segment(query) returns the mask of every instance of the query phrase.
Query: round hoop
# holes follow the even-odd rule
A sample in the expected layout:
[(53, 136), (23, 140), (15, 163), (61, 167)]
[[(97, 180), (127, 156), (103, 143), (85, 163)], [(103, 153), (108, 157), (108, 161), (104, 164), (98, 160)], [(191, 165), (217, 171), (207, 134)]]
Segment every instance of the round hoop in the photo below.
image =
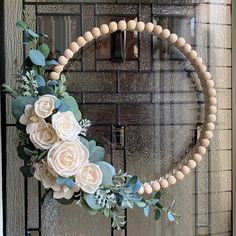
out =
[(85, 32), (82, 36), (78, 37), (76, 41), (71, 43), (69, 48), (64, 51), (64, 55), (60, 56), (58, 60), (60, 65), (55, 66), (53, 71), (50, 74), (50, 79), (55, 80), (59, 79), (60, 75), (64, 67), (77, 51), (91, 41), (103, 35), (112, 33), (118, 30), (125, 31), (134, 31), (143, 32), (155, 35), (161, 39), (167, 41), (167, 42), (180, 50), (192, 64), (197, 73), (203, 88), (205, 105), (204, 121), (200, 136), (196, 144), (186, 159), (179, 163), (178, 167), (175, 168), (164, 176), (159, 177), (159, 178), (143, 184), (138, 193), (141, 194), (145, 193), (150, 194), (154, 191), (158, 191), (162, 188), (167, 188), (167, 187), (175, 184), (177, 180), (182, 180), (184, 176), (189, 174), (191, 170), (195, 168), (202, 159), (207, 150), (206, 148), (210, 145), (210, 140), (213, 136), (213, 131), (215, 127), (217, 108), (216, 90), (214, 88), (214, 82), (211, 78), (211, 74), (207, 70), (207, 68), (204, 64), (202, 58), (198, 56), (196, 51), (192, 49), (191, 45), (187, 43), (184, 38), (178, 36), (167, 29), (162, 29), (161, 25), (155, 25), (151, 22), (145, 23), (141, 21), (137, 22), (133, 20), (127, 21), (122, 20), (117, 23), (113, 21), (108, 24), (104, 24), (99, 27), (95, 27), (90, 31)]

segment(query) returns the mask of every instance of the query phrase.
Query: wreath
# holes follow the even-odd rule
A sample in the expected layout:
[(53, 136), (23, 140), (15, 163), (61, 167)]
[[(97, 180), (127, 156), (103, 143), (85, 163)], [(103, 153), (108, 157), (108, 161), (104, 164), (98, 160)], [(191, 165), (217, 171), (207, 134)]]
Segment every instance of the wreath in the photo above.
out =
[[(28, 54), (17, 76), (18, 88), (14, 88), (4, 83), (5, 92), (9, 93), (14, 98), (12, 104), (12, 113), (16, 120), (16, 125), (19, 136), (19, 144), (17, 148), (19, 157), (24, 160), (24, 165), (19, 169), (25, 177), (34, 177), (39, 180), (46, 190), (43, 199), (45, 204), (51, 197), (63, 204), (69, 204), (75, 201), (80, 206), (84, 207), (93, 215), (101, 211), (105, 216), (113, 219), (112, 226), (117, 229), (122, 228), (126, 223), (121, 211), (136, 206), (144, 209), (144, 216), (148, 216), (151, 206), (155, 212), (155, 220), (159, 219), (162, 212), (166, 212), (169, 221), (177, 222), (178, 215), (171, 211), (174, 201), (169, 208), (163, 207), (160, 202), (161, 194), (160, 189), (175, 184), (177, 180), (182, 180), (202, 159), (213, 135), (215, 126), (217, 107), (216, 92), (211, 76), (202, 60), (184, 39), (158, 25), (151, 23), (136, 22), (132, 20), (128, 21), (111, 22), (94, 28), (90, 31), (85, 32), (83, 36), (78, 37), (76, 41), (70, 44), (70, 48), (65, 50), (64, 55), (60, 56), (58, 60), (50, 59), (50, 50), (47, 44), (41, 42), (41, 37), (48, 37), (44, 34), (39, 34), (31, 30), (25, 22), (20, 20), (15, 25), (24, 32), (24, 43), (28, 50)], [(103, 160), (105, 152), (104, 148), (91, 139), (86, 138), (86, 132), (92, 122), (83, 118), (76, 100), (67, 92), (65, 84), (67, 78), (62, 73), (64, 67), (77, 51), (91, 41), (103, 35), (117, 31), (117, 30), (145, 32), (155, 35), (163, 40), (176, 47), (188, 58), (194, 67), (200, 79), (203, 88), (205, 101), (205, 118), (201, 133), (196, 145), (182, 161), (170, 173), (146, 183), (142, 183), (137, 176), (132, 176), (117, 170), (109, 163)], [(50, 76), (47, 73), (51, 70)]]

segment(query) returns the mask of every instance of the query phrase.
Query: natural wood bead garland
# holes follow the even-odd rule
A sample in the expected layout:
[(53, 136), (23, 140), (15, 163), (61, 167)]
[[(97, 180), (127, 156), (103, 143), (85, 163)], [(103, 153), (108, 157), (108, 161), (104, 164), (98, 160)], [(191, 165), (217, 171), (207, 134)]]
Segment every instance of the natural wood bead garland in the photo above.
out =
[(211, 78), (211, 74), (207, 71), (207, 67), (203, 63), (202, 58), (198, 56), (196, 51), (192, 49), (191, 45), (187, 43), (185, 39), (176, 35), (177, 34), (171, 33), (168, 29), (164, 29), (159, 25), (155, 25), (149, 21), (147, 24), (141, 21), (137, 22), (133, 20), (127, 21), (122, 20), (117, 23), (113, 21), (108, 24), (103, 24), (99, 27), (95, 27), (90, 31), (85, 32), (83, 36), (78, 37), (75, 42), (71, 42), (69, 49), (65, 50), (63, 55), (58, 58), (59, 65), (55, 66), (53, 71), (50, 74), (50, 79), (55, 80), (59, 79), (64, 67), (77, 51), (91, 41), (98, 38), (103, 35), (114, 32), (118, 30), (125, 31), (134, 31), (150, 33), (168, 42), (180, 50), (193, 65), (199, 77), (204, 90), (205, 110), (205, 117), (203, 127), (201, 131), (200, 137), (194, 149), (195, 151), (187, 161), (182, 164), (180, 164), (178, 169), (173, 171), (165, 176), (150, 182), (142, 185), (138, 192), (141, 195), (145, 193), (150, 194), (154, 191), (158, 191), (162, 188), (166, 188), (171, 185), (175, 184), (177, 180), (182, 180), (184, 176), (189, 174), (191, 170), (195, 168), (202, 159), (207, 150), (206, 148), (210, 145), (210, 140), (213, 136), (213, 131), (215, 127), (217, 108), (216, 90), (214, 88), (214, 82)]

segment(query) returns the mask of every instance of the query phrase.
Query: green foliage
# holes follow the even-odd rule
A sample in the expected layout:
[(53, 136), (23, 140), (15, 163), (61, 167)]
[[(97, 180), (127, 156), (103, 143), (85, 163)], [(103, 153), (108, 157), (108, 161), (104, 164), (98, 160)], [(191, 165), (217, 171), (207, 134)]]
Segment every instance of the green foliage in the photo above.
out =
[(108, 187), (108, 186), (112, 185), (113, 181), (112, 181), (114, 174), (115, 176), (115, 171), (114, 167), (106, 162), (102, 161), (96, 163), (100, 168), (103, 174), (102, 183), (102, 184), (104, 187)]
[(23, 175), (25, 178), (32, 177), (34, 172), (34, 170), (32, 166), (30, 165), (25, 165), (20, 167), (20, 171)]
[(69, 199), (62, 198), (60, 199), (56, 199), (58, 202), (64, 205), (69, 205), (73, 203), (73, 198)]
[(38, 47), (38, 49), (42, 54), (44, 57), (45, 58), (47, 58), (50, 52), (50, 49), (47, 44), (44, 43), (42, 44)]
[(38, 87), (45, 86), (46, 84), (44, 77), (40, 75), (36, 75), (35, 77), (37, 84)]
[(44, 205), (46, 205), (53, 196), (53, 192), (51, 189), (49, 190), (45, 193), (41, 199), (41, 203)]
[(74, 97), (70, 96), (65, 96), (67, 97), (61, 98), (61, 102), (62, 102), (68, 105), (70, 109), (71, 112), (73, 112), (75, 117), (77, 121), (81, 120), (81, 113), (79, 109), (78, 105)]
[(43, 86), (42, 86), (38, 88), (38, 91), (39, 95), (51, 94), (52, 95), (56, 96), (56, 94), (53, 88), (47, 85)]
[(39, 50), (31, 49), (29, 52), (29, 57), (33, 64), (37, 65), (38, 66), (43, 66), (43, 68), (46, 64), (44, 56)]
[(34, 104), (36, 100), (36, 98), (32, 97), (26, 97), (20, 96), (16, 98), (12, 103), (12, 111), (13, 115), (17, 121), (24, 112), (24, 109), (27, 104)]
[(97, 205), (97, 201), (95, 197), (94, 198), (94, 194), (90, 194), (84, 193), (84, 197), (83, 198), (87, 204), (90, 208), (97, 211), (98, 210), (102, 208), (98, 203)]

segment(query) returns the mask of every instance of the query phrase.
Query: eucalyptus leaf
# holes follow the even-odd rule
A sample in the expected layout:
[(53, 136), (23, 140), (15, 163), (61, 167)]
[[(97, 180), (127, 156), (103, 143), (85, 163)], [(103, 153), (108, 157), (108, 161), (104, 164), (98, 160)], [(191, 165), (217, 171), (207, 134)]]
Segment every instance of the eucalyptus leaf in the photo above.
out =
[(38, 87), (45, 86), (46, 84), (44, 77), (40, 75), (36, 75), (36, 77), (35, 77)]
[(158, 209), (156, 209), (155, 212), (155, 220), (159, 220), (161, 216), (161, 211)]
[(87, 146), (89, 142), (87, 139), (81, 136), (80, 135), (80, 140), (82, 144), (84, 144), (87, 148)]
[(75, 188), (76, 184), (75, 183), (71, 178), (67, 178), (65, 182), (65, 185), (70, 189), (71, 189)]
[(168, 211), (167, 213), (167, 217), (170, 222), (176, 221), (175, 220), (175, 219), (171, 211)]
[(58, 202), (64, 205), (69, 205), (73, 202), (73, 198), (69, 199), (62, 198), (60, 199), (56, 199)]
[(39, 50), (31, 49), (29, 52), (29, 57), (33, 64), (40, 66), (43, 66), (44, 68), (45, 64), (45, 60), (44, 56)]
[(112, 179), (115, 174), (115, 170), (113, 166), (106, 162), (102, 161), (96, 163), (100, 168), (103, 174), (102, 183), (103, 186), (107, 187), (111, 185), (112, 185)]
[(44, 43), (42, 44), (38, 47), (38, 50), (43, 54), (44, 58), (47, 58), (50, 52), (50, 49), (48, 45)]
[(59, 111), (62, 112), (66, 112), (70, 110), (70, 108), (68, 104), (66, 103), (61, 103), (58, 108)]
[(39, 35), (30, 29), (28, 29), (26, 30), (29, 35), (35, 38), (38, 38), (39, 36)]
[(23, 21), (22, 20), (18, 20), (16, 23), (16, 27), (22, 30), (26, 30), (28, 28), (27, 24)]
[(87, 204), (90, 208), (94, 210), (98, 210), (102, 208), (99, 204), (98, 206), (96, 199), (94, 198), (94, 194), (90, 194), (84, 193), (84, 199)]
[(86, 143), (86, 147), (88, 148), (89, 152), (89, 161), (93, 163), (95, 163), (103, 160), (105, 153), (105, 152), (104, 148), (100, 146), (96, 146), (96, 142), (93, 140), (90, 141)]
[(48, 191), (47, 191), (41, 199), (42, 204), (45, 205), (46, 205), (53, 196), (53, 192), (54, 191), (50, 190)]
[(154, 196), (153, 198), (156, 199), (160, 200), (161, 196), (161, 192), (159, 190)]
[(46, 61), (46, 65), (48, 66), (53, 65), (59, 65), (58, 61), (54, 60), (48, 60), (50, 61)]
[(144, 209), (144, 213), (145, 217), (148, 217), (149, 215), (150, 208), (151, 207), (148, 206), (144, 207), (143, 211)]
[(51, 80), (47, 82), (47, 85), (53, 88), (54, 89), (57, 85), (58, 87), (58, 82), (55, 80)]
[(81, 120), (81, 113), (79, 109), (78, 105), (74, 97), (70, 96), (67, 96), (61, 99), (62, 102), (67, 104), (69, 106), (70, 110), (71, 111), (72, 111), (77, 121)]
[(25, 165), (20, 167), (20, 171), (23, 175), (25, 178), (32, 177), (33, 175), (33, 170), (32, 166)]
[(141, 208), (142, 208), (146, 207), (146, 203), (141, 201), (140, 202), (136, 202), (136, 205)]
[(15, 97), (17, 98), (13, 100), (12, 105), (12, 112), (14, 117), (18, 120), (24, 112), (24, 109), (27, 104), (29, 104), (33, 105), (35, 103), (36, 99), (35, 97), (23, 96), (17, 96), (19, 97)]
[(25, 146), (21, 145), (17, 147), (17, 152), (19, 157), (24, 160), (28, 160), (31, 159), (31, 155), (25, 151)]
[(39, 95), (51, 94), (52, 95), (56, 96), (56, 94), (53, 88), (47, 85), (46, 86), (42, 86), (38, 88)]

